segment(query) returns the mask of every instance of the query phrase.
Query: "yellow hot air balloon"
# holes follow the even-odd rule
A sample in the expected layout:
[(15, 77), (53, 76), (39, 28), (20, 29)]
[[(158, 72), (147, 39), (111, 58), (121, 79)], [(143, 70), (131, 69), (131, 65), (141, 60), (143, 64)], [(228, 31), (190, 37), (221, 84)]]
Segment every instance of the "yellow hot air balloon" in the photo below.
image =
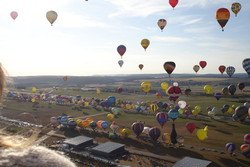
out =
[(234, 109), (231, 107), (230, 106), (227, 112), (230, 114), (234, 112)]
[(111, 121), (114, 119), (114, 115), (112, 114), (107, 114), (107, 118), (110, 122)]
[(210, 85), (206, 85), (205, 84), (204, 89), (205, 94), (212, 94), (213, 92), (212, 86)]
[(162, 138), (163, 142), (167, 144), (170, 144), (171, 142), (170, 135), (167, 133), (163, 133)]
[(152, 112), (156, 112), (158, 110), (158, 106), (156, 104), (152, 104), (151, 103), (150, 108)]
[(130, 110), (134, 107), (130, 104), (126, 104), (125, 107), (125, 109)]
[(129, 137), (127, 136), (131, 135), (131, 131), (129, 129), (125, 128), (123, 128), (123, 130), (122, 128), (120, 132), (122, 137)]
[(37, 90), (36, 87), (32, 87), (31, 91), (32, 93), (36, 93)]
[(46, 14), (46, 16), (47, 20), (51, 23), (51, 27), (56, 20), (58, 16), (56, 12), (51, 10), (52, 11), (48, 11)]
[(169, 85), (167, 82), (162, 82), (161, 85), (162, 90), (166, 91), (168, 89)]
[(148, 39), (144, 39), (141, 41), (141, 45), (145, 50), (146, 52), (146, 50), (150, 44), (150, 41)]
[(148, 93), (151, 89), (151, 82), (145, 81), (147, 82), (142, 82), (141, 85), (141, 89), (146, 93)]
[(198, 129), (196, 133), (198, 139), (202, 141), (206, 139), (207, 137), (207, 131), (209, 130), (206, 130), (208, 129), (204, 130), (206, 127), (203, 129)]

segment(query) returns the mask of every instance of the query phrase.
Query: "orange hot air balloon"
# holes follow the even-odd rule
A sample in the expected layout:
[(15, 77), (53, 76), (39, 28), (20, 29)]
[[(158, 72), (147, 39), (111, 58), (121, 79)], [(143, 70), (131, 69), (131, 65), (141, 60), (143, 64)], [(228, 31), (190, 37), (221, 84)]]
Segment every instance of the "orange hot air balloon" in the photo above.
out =
[(139, 64), (139, 69), (142, 70), (144, 66), (143, 64)]
[(228, 9), (224, 8), (221, 8), (217, 10), (216, 14), (216, 18), (218, 22), (222, 28), (222, 31), (224, 31), (224, 28), (230, 18), (230, 11)]

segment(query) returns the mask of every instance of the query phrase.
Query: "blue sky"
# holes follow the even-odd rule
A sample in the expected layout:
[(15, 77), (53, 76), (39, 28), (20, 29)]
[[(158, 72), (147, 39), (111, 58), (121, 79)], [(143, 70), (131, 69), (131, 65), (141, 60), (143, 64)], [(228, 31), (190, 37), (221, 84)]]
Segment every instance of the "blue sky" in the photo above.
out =
[[(105, 74), (164, 73), (163, 64), (167, 61), (173, 61), (177, 64), (174, 73), (194, 73), (192, 68), (202, 60), (206, 60), (208, 64), (205, 69), (199, 71), (200, 74), (211, 73), (219, 73), (217, 69), (219, 65), (232, 66), (236, 67), (236, 73), (245, 72), (241, 65), (243, 60), (250, 57), (250, 31), (249, 27), (250, 9), (250, 2), (247, 0), (238, 0), (242, 5), (242, 9), (236, 18), (231, 11), (231, 17), (223, 33), (215, 18), (215, 13), (218, 8), (225, 7), (230, 9), (232, 3), (236, 0), (180, 0), (178, 6), (173, 10), (166, 0), (88, 0), (90, 1), (81, 0), (0, 0), (0, 61), (11, 76), (39, 75), (100, 75)], [(124, 64), (121, 69), (118, 64), (120, 57), (116, 50), (117, 46), (123, 44), (127, 47), (127, 51), (123, 57)], [(48, 10), (55, 10), (58, 14), (58, 18), (52, 27), (50, 25), (45, 16)], [(148, 39), (152, 42), (145, 53), (139, 42), (144, 38)], [(162, 33), (157, 25), (157, 20), (163, 18), (167, 20), (167, 25)], [(17, 11), (19, 15), (15, 21), (10, 18), (10, 11)], [(141, 72), (138, 67), (139, 64), (144, 64), (144, 68)]]

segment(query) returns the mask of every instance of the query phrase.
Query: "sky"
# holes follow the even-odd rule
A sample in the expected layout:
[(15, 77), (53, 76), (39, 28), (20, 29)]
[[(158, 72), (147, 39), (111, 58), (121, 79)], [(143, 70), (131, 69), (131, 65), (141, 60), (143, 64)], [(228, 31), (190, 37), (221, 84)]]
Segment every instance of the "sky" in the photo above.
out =
[[(246, 58), (250, 58), (250, 0), (239, 0), (242, 6), (242, 8), (237, 17), (232, 13), (223, 33), (215, 18), (215, 14), (218, 9), (222, 7), (231, 8), (231, 4), (236, 0), (179, 0), (177, 7), (173, 10), (167, 0), (53, 0), (0, 0), (0, 61), (10, 76), (56, 75), (66, 75), (81, 76), (115, 74), (133, 74), (166, 73), (163, 67), (164, 62), (169, 61), (173, 61), (177, 64), (173, 73), (194, 73), (193, 66), (197, 64), (202, 60), (207, 61), (207, 67), (199, 72), (199, 74), (215, 73), (219, 73), (218, 69), (219, 65), (232, 66), (236, 67), (236, 73), (240, 73), (245, 72), (242, 66), (242, 61)], [(57, 12), (58, 17), (52, 27), (46, 18), (46, 11), (53, 10)], [(127, 50), (122, 59), (124, 63), (121, 69), (118, 63), (121, 58), (117, 51), (117, 47), (122, 44), (126, 46)], [(157, 24), (158, 19), (167, 19), (167, 25), (162, 33)], [(149, 39), (151, 43), (146, 52), (140, 45), (141, 40), (145, 38)], [(15, 21), (9, 16), (12, 11), (18, 11), (18, 16)], [(144, 68), (141, 72), (138, 67), (139, 64), (143, 64)]]

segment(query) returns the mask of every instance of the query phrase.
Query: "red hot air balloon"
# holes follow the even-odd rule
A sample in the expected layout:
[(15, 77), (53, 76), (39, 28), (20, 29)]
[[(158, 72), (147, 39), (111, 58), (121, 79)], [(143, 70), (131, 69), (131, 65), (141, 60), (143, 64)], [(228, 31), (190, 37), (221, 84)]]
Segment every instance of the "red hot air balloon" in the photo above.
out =
[(222, 29), (223, 32), (224, 30), (224, 28), (228, 21), (230, 17), (230, 11), (228, 9), (224, 8), (221, 8), (217, 10), (216, 14), (216, 18)]
[(166, 123), (168, 119), (168, 115), (164, 112), (160, 112), (156, 114), (156, 118), (158, 122), (161, 126), (162, 127), (163, 127), (165, 123)]
[(155, 141), (160, 137), (161, 133), (160, 129), (156, 127), (154, 127), (149, 130), (149, 135), (153, 141)]
[(196, 125), (193, 123), (187, 123), (186, 126), (187, 130), (192, 134), (195, 129), (196, 129)]
[(181, 93), (181, 90), (179, 86), (170, 86), (167, 91), (167, 92), (169, 95), (169, 99), (175, 102), (179, 97)]
[(170, 75), (174, 70), (176, 66), (176, 64), (175, 63), (170, 61), (171, 62), (165, 62), (163, 66), (165, 70), (169, 75), (170, 78)]
[(120, 54), (121, 58), (122, 58), (122, 57), (126, 51), (126, 47), (123, 45), (119, 45), (117, 48), (117, 52)]
[(169, 0), (169, 4), (173, 7), (173, 9), (177, 6), (178, 2), (178, 0)]
[(224, 65), (220, 65), (218, 69), (221, 73), (222, 74), (225, 72), (226, 68)]
[(206, 61), (200, 61), (199, 64), (203, 70), (206, 66), (207, 64), (207, 62)]
[(250, 134), (245, 134), (244, 136), (244, 140), (245, 144), (250, 144)]
[(144, 124), (141, 122), (136, 122), (132, 124), (132, 129), (134, 133), (135, 133), (137, 137), (141, 134), (144, 128)]

